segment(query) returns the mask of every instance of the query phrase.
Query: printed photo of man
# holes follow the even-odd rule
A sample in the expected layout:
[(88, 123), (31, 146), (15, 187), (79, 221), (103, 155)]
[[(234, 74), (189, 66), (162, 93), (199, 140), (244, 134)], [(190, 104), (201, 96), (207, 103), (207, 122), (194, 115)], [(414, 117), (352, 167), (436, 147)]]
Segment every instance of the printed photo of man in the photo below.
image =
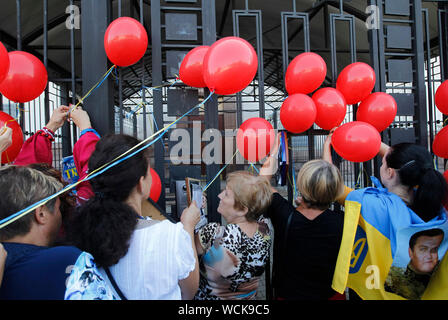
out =
[(420, 299), (426, 288), (434, 271), (439, 263), (439, 259), (438, 250), (444, 238), (444, 232), (440, 229), (430, 229), (415, 233), (410, 238), (408, 252), (410, 260), (406, 268), (401, 268), (392, 266), (385, 284), (385, 290), (391, 292), (395, 293), (408, 299)]

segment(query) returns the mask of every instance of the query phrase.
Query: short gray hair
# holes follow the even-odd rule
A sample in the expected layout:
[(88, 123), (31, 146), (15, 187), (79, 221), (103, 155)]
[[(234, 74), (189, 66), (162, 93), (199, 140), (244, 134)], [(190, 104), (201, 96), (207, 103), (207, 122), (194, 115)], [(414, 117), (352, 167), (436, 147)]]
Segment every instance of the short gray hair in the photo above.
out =
[[(58, 181), (54, 178), (43, 173), (37, 170), (26, 167), (13, 165), (0, 168), (0, 219), (4, 219), (17, 212), (32, 205), (37, 202), (50, 196), (60, 191), (63, 187), (62, 183)], [(33, 214), (28, 214), (8, 225), (0, 230), (0, 240), (3, 241), (18, 235), (25, 235), (30, 231), (33, 218)], [(57, 197), (47, 202), (45, 206), (53, 213)]]

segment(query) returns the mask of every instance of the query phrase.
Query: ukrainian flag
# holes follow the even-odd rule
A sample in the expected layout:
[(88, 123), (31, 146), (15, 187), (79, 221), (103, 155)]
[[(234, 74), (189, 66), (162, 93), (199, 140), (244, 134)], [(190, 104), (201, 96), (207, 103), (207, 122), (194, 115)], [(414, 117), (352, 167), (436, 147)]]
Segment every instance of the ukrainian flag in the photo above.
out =
[[(446, 211), (443, 209), (438, 217), (426, 223), (415, 213), (396, 195), (388, 192), (374, 176), (372, 180), (378, 188), (368, 188), (352, 191), (345, 200), (345, 212), (344, 231), (334, 275), (332, 286), (336, 292), (343, 293), (346, 287), (353, 289), (362, 299), (371, 300), (401, 300), (406, 299), (401, 296), (385, 290), (384, 285), (395, 256), (397, 247), (397, 236), (400, 230), (412, 227), (427, 229), (439, 227), (447, 223)], [(441, 261), (431, 277), (421, 299), (448, 299), (448, 254), (444, 254), (444, 258), (439, 255)], [(448, 234), (444, 240), (448, 239)]]

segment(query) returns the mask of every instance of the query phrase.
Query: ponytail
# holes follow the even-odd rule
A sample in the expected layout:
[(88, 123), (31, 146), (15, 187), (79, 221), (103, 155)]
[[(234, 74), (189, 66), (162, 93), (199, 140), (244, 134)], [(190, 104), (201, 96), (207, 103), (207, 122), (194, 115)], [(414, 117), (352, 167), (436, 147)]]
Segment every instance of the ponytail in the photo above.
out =
[(416, 189), (414, 196), (413, 202), (410, 207), (423, 221), (428, 221), (438, 216), (446, 197), (447, 188), (447, 184), (442, 174), (433, 168), (431, 154), (422, 146), (409, 143), (400, 143), (392, 147), (390, 153), (386, 156), (386, 160), (388, 167), (398, 169), (398, 173), (401, 184), (409, 188)]

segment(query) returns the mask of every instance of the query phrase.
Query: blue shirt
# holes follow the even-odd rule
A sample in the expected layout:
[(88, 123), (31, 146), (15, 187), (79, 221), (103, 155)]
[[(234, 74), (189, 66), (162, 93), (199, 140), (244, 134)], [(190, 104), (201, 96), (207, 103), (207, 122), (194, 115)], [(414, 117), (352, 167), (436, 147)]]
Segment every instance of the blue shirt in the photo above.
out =
[(8, 254), (6, 259), (4, 275), (2, 284), (0, 288), (0, 300), (63, 300), (66, 288), (66, 281), (69, 276), (74, 265), (82, 252), (75, 247), (69, 246), (46, 247), (27, 244), (5, 242), (3, 245)]

